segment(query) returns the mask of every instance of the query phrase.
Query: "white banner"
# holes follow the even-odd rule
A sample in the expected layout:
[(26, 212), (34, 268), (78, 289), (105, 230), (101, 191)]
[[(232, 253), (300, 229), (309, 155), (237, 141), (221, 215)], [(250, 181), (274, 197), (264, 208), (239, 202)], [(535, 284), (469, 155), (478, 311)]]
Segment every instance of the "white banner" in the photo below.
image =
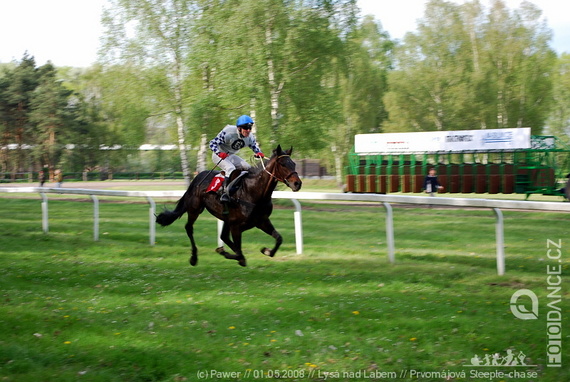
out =
[(531, 128), (507, 128), (503, 129), (469, 130), (402, 133), (359, 134), (355, 136), (355, 152), (361, 154), (417, 153), (424, 152), (442, 152), (506, 150), (527, 149), (531, 147)]

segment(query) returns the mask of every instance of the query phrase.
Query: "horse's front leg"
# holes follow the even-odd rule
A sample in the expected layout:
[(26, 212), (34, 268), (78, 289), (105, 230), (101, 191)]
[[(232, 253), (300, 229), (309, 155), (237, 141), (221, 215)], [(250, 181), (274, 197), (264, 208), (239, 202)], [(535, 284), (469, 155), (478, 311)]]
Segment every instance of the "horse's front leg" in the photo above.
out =
[(283, 240), (282, 237), (278, 231), (277, 232), (269, 219), (266, 219), (256, 226), (261, 230), (271, 236), (276, 240), (275, 245), (272, 250), (266, 247), (261, 249), (261, 253), (270, 257), (274, 257), (274, 256), (281, 245)]

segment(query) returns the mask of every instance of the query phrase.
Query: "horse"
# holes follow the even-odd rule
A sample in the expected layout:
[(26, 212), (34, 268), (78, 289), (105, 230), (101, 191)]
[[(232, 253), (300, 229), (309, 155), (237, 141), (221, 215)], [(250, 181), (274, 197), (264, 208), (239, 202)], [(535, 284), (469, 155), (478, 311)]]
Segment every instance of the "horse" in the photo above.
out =
[[(273, 249), (263, 247), (260, 252), (270, 257), (274, 257), (283, 241), (282, 237), (269, 220), (273, 209), (272, 194), (278, 183), (282, 182), (295, 192), (301, 190), (302, 182), (295, 170), (296, 164), (291, 158), (292, 148), (284, 151), (279, 144), (268, 161), (262, 168), (250, 168), (241, 180), (241, 185), (232, 197), (232, 201), (228, 203), (221, 203), (219, 194), (205, 191), (212, 180), (219, 172), (215, 171), (204, 171), (198, 174), (193, 180), (173, 211), (166, 209), (156, 217), (156, 222), (162, 226), (168, 226), (181, 217), (184, 213), (188, 213), (188, 220), (185, 226), (186, 231), (191, 243), (191, 256), (188, 261), (192, 266), (196, 266), (198, 261), (198, 251), (193, 235), (193, 225), (205, 208), (211, 214), (224, 222), (220, 238), (234, 253), (227, 253), (222, 245), (215, 251), (228, 259), (237, 260), (240, 266), (246, 266), (246, 259), (242, 251), (242, 232), (255, 227), (276, 239)], [(241, 175), (239, 170), (232, 172), (232, 180)]]

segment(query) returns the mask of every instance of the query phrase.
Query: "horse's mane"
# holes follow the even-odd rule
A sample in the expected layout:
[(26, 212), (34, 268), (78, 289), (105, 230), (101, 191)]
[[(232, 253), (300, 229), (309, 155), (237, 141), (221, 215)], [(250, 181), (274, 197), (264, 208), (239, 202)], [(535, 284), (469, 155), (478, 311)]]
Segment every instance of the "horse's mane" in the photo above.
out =
[(256, 161), (255, 165), (251, 165), (253, 166), (248, 169), (249, 174), (253, 176), (257, 175), (261, 172), (262, 172), (264, 168), (260, 161)]

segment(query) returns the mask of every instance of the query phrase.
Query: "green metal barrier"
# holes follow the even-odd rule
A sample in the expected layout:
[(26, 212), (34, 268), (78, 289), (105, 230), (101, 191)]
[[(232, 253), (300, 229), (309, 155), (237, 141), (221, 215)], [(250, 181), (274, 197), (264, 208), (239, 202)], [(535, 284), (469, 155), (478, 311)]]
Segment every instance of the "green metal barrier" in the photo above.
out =
[[(439, 181), (445, 187), (443, 192), (480, 193), (515, 193), (526, 194), (527, 198), (532, 194), (561, 195), (560, 189), (570, 169), (570, 147), (554, 136), (531, 136), (531, 149), (488, 151), (438, 152), (363, 154), (356, 154), (353, 149), (348, 158), (347, 178), (353, 186), (349, 187), (347, 191), (366, 192), (373, 190), (380, 193), (389, 192), (419, 192), (425, 176), (432, 167), (437, 170)], [(380, 189), (381, 182), (388, 182), (386, 187)]]

